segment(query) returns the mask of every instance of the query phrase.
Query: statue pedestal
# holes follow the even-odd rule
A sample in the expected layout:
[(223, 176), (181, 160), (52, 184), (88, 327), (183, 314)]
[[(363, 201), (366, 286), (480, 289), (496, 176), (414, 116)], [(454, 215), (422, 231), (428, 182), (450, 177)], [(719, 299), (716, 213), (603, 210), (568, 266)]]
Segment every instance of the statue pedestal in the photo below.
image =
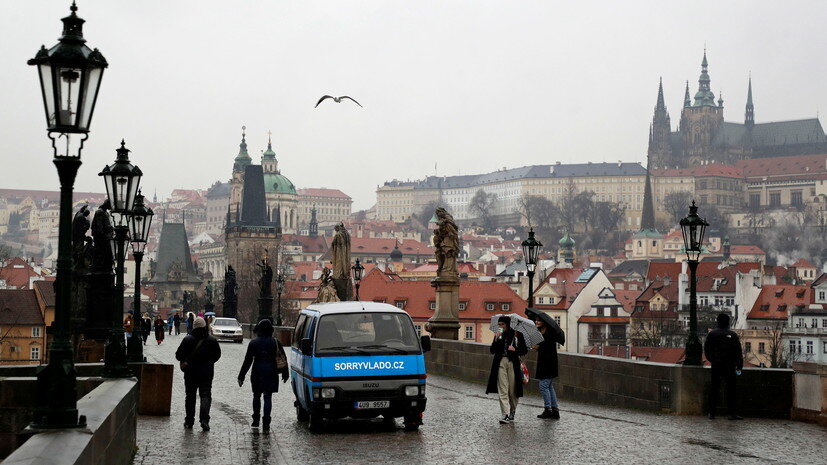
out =
[(259, 313), (257, 319), (253, 324), (256, 324), (263, 319), (273, 320), (272, 316), (273, 296), (269, 296), (267, 297), (258, 297), (259, 307)]
[(426, 325), (426, 329), (434, 338), (458, 340), (460, 325), (458, 316), (459, 306), (459, 281), (458, 277), (450, 277), (440, 276), (431, 281), (431, 286), (435, 288), (436, 296), (436, 309), (433, 317), (431, 317)]
[(336, 289), (337, 295), (340, 301), (350, 301), (353, 297), (353, 293), (350, 278), (333, 278), (333, 282)]
[(101, 272), (92, 272), (85, 277), (86, 281), (86, 319), (83, 331), (85, 339), (92, 339), (100, 341), (106, 340), (113, 325), (112, 318), (112, 308), (114, 296), (114, 273), (110, 271), (105, 271)]
[(222, 303), (222, 316), (229, 318), (237, 318), (237, 301), (223, 300)]

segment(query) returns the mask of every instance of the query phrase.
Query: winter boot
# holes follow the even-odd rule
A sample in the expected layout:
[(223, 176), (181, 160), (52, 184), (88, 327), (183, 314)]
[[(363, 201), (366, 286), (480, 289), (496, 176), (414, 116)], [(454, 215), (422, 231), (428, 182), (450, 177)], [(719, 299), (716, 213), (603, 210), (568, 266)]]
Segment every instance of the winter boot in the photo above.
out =
[(537, 415), (537, 418), (543, 419), (547, 419), (551, 418), (552, 413), (550, 408), (545, 408), (541, 414)]
[(560, 419), (560, 414), (558, 409), (556, 408), (552, 408), (550, 414), (551, 415), (550, 418), (553, 419)]
[(251, 425), (252, 428), (258, 428), (259, 426), (259, 415), (255, 414), (252, 415), (253, 421)]
[(264, 433), (268, 433), (270, 430), (271, 417), (264, 417), (263, 420), (263, 431)]

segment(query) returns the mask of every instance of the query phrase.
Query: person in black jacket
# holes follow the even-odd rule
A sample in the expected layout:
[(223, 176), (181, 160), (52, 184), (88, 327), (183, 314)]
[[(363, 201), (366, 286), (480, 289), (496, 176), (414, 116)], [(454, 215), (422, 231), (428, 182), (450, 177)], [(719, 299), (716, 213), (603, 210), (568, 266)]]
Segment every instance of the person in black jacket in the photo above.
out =
[(208, 334), (205, 320), (199, 317), (194, 319), (192, 332), (182, 340), (176, 352), (176, 359), (181, 362), (184, 371), (185, 391), (185, 428), (192, 428), (194, 423), (196, 391), (200, 397), (200, 407), (199, 418), (201, 426), (204, 431), (209, 431), (209, 414), (211, 402), (211, 387), (214, 374), (214, 365), (221, 357), (220, 347), (216, 339)]
[(150, 333), (152, 329), (152, 320), (148, 313), (144, 313), (141, 322), (141, 335), (144, 345), (146, 345), (147, 340)]
[(537, 347), (537, 355), (536, 374), (535, 376), (539, 383), (539, 389), (544, 401), (544, 411), (537, 417), (543, 419), (560, 419), (557, 397), (553, 384), (553, 379), (559, 376), (557, 347), (557, 343), (551, 329), (539, 318), (535, 320), (535, 324), (539, 331), (543, 334), (544, 340)]
[(733, 331), (729, 329), (730, 321), (730, 315), (723, 313), (717, 316), (717, 328), (708, 333), (704, 346), (704, 353), (711, 366), (711, 385), (709, 393), (709, 418), (714, 420), (716, 412), (719, 388), (722, 381), (726, 384), (726, 392), (727, 406), (730, 420), (739, 420), (743, 418), (736, 414), (736, 376), (740, 374), (743, 367), (743, 358), (741, 346), (738, 335)]
[(511, 317), (503, 316), (498, 319), (499, 332), (490, 346), (490, 351), (494, 356), (492, 367), (485, 393), (498, 393), (503, 418), (499, 421), (501, 425), (513, 422), (518, 400), (523, 394), (523, 390), (521, 362), (519, 357), (526, 354), (528, 350), (523, 335), (511, 328)]
[[(251, 426), (255, 428), (259, 427), (259, 423), (261, 408), (261, 397), (264, 396), (264, 408), (262, 426), (264, 432), (268, 432), (270, 428), (272, 404), (272, 394), (278, 391), (278, 379), (279, 371), (276, 364), (276, 354), (283, 350), (277, 340), (272, 337), (274, 329), (270, 320), (262, 319), (256, 327), (257, 337), (250, 342), (247, 348), (245, 358), (238, 376), (238, 385), (242, 386), (247, 373), (252, 365), (252, 370), (250, 378), (253, 392), (253, 421)], [(287, 366), (280, 371), (282, 382), (287, 382), (289, 376)]]

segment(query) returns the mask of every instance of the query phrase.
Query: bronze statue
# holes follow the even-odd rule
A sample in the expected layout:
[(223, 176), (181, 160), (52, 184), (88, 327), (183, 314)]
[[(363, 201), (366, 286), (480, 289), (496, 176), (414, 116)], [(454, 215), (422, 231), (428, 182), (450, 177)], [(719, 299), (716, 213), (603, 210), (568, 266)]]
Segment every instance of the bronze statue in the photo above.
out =
[(212, 304), (213, 302), (213, 287), (212, 283), (209, 279), (205, 288), (205, 296), (208, 304)]
[(437, 278), (443, 277), (454, 278), (458, 277), (457, 264), (457, 259), (459, 248), (458, 229), (451, 214), (447, 212), (444, 208), (438, 207), (435, 212), (438, 222), (432, 238), (438, 265), (437, 274)]
[(99, 270), (112, 270), (114, 266), (114, 258), (110, 243), (114, 236), (114, 229), (111, 222), (109, 211), (111, 208), (108, 198), (104, 203), (99, 206), (93, 218), (91, 228), (94, 246), (93, 267)]
[(85, 204), (75, 215), (72, 222), (72, 258), (73, 262), (72, 285), (72, 296), (71, 317), (74, 331), (80, 331), (85, 320), (87, 305), (87, 282), (86, 278), (92, 264), (93, 254), (92, 238), (86, 235), (91, 225), (89, 218), (90, 211)]
[(268, 252), (265, 248), (265, 255), (260, 264), (257, 264), (262, 274), (261, 278), (259, 279), (260, 295), (262, 297), (267, 297), (272, 296), (271, 286), (273, 278), (273, 272), (268, 259)]
[(317, 297), (313, 303), (336, 302), (340, 301), (337, 295), (336, 289), (331, 274), (330, 269), (325, 267), (323, 269)]

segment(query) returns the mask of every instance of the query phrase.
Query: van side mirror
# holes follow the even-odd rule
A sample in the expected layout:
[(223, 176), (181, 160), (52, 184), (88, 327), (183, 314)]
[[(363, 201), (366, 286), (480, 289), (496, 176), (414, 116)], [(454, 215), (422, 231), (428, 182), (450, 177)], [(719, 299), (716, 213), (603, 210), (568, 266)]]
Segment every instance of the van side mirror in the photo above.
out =
[(312, 355), (312, 343), (311, 339), (307, 338), (303, 338), (300, 343), (300, 349), (302, 354), (305, 355)]
[(431, 350), (431, 341), (430, 336), (426, 335), (422, 335), (420, 339), (421, 341), (421, 345), (423, 352), (427, 352)]

